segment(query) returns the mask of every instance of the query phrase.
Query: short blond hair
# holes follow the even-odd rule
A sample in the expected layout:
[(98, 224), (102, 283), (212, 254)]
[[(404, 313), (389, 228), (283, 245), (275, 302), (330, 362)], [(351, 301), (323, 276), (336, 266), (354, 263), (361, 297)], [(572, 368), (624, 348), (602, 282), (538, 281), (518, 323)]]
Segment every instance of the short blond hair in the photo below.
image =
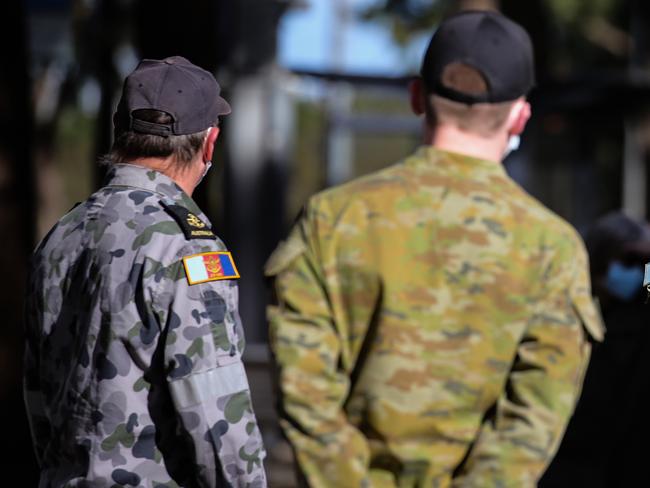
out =
[[(506, 122), (515, 101), (496, 103), (483, 103), (467, 104), (451, 100), (428, 92), (425, 107), (428, 122), (433, 126), (442, 124), (454, 126), (464, 131), (486, 137), (494, 136), (503, 126)], [(488, 87), (484, 77), (478, 70), (464, 63), (452, 63), (445, 68), (442, 77), (442, 82), (444, 86), (456, 91), (473, 95), (481, 95), (487, 93)]]

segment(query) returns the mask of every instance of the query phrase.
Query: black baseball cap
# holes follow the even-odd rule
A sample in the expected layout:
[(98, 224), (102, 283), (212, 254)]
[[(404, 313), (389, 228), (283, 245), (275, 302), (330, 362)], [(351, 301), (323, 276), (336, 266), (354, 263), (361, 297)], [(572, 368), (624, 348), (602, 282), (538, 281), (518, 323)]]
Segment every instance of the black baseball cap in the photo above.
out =
[[(421, 75), (428, 92), (455, 101), (467, 104), (482, 103), (495, 103), (511, 101), (527, 94), (535, 84), (534, 61), (532, 43), (527, 33), (521, 26), (496, 11), (465, 11), (450, 17), (442, 22), (432, 37), (422, 63)], [(479, 94), (466, 93), (444, 85), (443, 76), (446, 67), (453, 63), (460, 63), (473, 67), (481, 73), (487, 83), (487, 92)]]
[[(128, 75), (124, 82), (121, 99), (113, 118), (116, 135), (126, 131), (165, 136), (197, 133), (215, 125), (219, 116), (231, 113), (230, 105), (220, 96), (220, 87), (212, 74), (180, 56), (173, 56), (161, 60), (147, 59), (142, 60), (133, 72)], [(137, 119), (133, 113), (142, 109), (152, 109), (168, 113), (173, 119), (171, 124), (159, 124)]]

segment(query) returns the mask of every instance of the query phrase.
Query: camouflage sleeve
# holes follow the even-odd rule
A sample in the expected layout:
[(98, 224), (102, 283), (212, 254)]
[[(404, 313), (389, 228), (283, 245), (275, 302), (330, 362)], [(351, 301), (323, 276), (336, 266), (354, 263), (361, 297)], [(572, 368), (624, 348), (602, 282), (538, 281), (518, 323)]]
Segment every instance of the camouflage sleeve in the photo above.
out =
[(346, 346), (337, 333), (327, 296), (320, 261), (315, 255), (315, 244), (309, 241), (308, 221), (304, 218), (294, 229), (289, 239), (280, 246), (270, 258), (265, 271), (273, 280), (276, 303), (269, 307), (270, 343), (277, 369), (277, 386), (279, 390), (280, 424), (294, 450), (300, 474), (311, 488), (335, 488), (368, 486), (369, 449), (365, 438), (348, 420), (343, 409), (343, 403), (349, 391), (349, 376), (342, 370), (340, 358)]
[[(23, 314), (25, 329), (25, 345), (23, 363), (23, 393), (34, 451), (39, 466), (43, 458), (44, 450), (48, 443), (51, 427), (45, 411), (45, 406), (40, 382), (39, 367), (38, 336), (36, 332), (39, 327), (38, 313), (43, 310), (44, 305), (37, 290), (32, 288), (27, 290)], [(28, 285), (33, 288), (33, 281)]]
[[(34, 348), (35, 341), (30, 339), (30, 332), (28, 328), (27, 333), (24, 355), (23, 372), (23, 392), (34, 450), (37, 461), (40, 465), (43, 458), (43, 450), (47, 444), (50, 428), (49, 422), (45, 413), (43, 400), (40, 386), (38, 370), (38, 356)], [(31, 322), (27, 318), (27, 327)]]
[(545, 290), (531, 315), (525, 335), (521, 340), (502, 395), (492, 411), (487, 414), (476, 442), (454, 480), (453, 487), (534, 487), (555, 454), (580, 393), (591, 350), (588, 335), (602, 341), (603, 326), (591, 296), (586, 253), (580, 240), (578, 248), (549, 265)]
[(162, 340), (164, 344), (164, 360), (170, 395), (183, 427), (192, 440), (201, 486), (212, 487), (228, 486), (261, 488), (267, 485), (263, 464), (265, 453), (252, 406), (248, 383), (241, 357), (244, 339), (238, 311), (238, 293), (236, 281), (226, 280), (189, 285), (182, 264), (182, 257), (211, 249), (186, 248), (177, 255), (178, 260), (167, 268), (155, 292), (155, 311), (162, 325)]

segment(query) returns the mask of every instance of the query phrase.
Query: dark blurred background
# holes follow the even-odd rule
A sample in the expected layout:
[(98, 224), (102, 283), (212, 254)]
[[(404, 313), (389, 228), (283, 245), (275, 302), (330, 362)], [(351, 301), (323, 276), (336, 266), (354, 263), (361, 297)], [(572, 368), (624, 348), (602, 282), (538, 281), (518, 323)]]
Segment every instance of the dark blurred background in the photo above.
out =
[[(124, 77), (142, 57), (181, 55), (215, 73), (234, 112), (225, 118), (212, 171), (195, 196), (236, 258), (242, 276), (240, 305), (249, 344), (246, 355), (256, 409), (269, 451), (269, 476), (273, 486), (293, 486), (288, 446), (282, 441), (274, 418), (264, 315), (267, 293), (261, 270), (266, 259), (311, 193), (385, 166), (406, 155), (419, 144), (420, 121), (409, 114), (405, 85), (416, 70), (429, 37), (442, 17), (462, 9), (499, 9), (526, 27), (535, 45), (538, 83), (531, 96), (533, 116), (520, 148), (505, 161), (508, 170), (527, 190), (586, 235), (604, 215), (618, 210), (644, 227), (650, 196), (648, 189), (648, 148), (650, 144), (650, 1), (634, 0), (189, 0), (14, 0), (1, 3), (0, 68), (0, 318), (0, 397), (6, 434), (0, 463), (22, 478), (21, 486), (37, 486), (37, 473), (22, 401), (21, 382), (22, 340), (22, 300), (28, 257), (35, 244), (63, 213), (98, 187), (104, 175), (95, 160), (111, 147), (111, 118)], [(626, 470), (628, 483), (603, 471), (608, 459), (647, 448), (648, 416), (640, 406), (648, 399), (645, 363), (645, 308), (634, 313), (640, 325), (625, 330), (625, 344), (639, 346), (611, 356), (599, 353), (600, 366), (590, 368), (587, 398), (601, 409), (597, 416), (577, 414), (578, 426), (569, 426), (567, 440), (544, 480), (543, 486), (574, 486), (592, 476), (589, 486), (640, 486), (642, 461), (616, 465), (616, 470)], [(625, 363), (617, 376), (601, 376), (621, 362)], [(611, 427), (622, 416), (628, 421), (625, 427)], [(602, 396), (601, 378), (611, 386)]]

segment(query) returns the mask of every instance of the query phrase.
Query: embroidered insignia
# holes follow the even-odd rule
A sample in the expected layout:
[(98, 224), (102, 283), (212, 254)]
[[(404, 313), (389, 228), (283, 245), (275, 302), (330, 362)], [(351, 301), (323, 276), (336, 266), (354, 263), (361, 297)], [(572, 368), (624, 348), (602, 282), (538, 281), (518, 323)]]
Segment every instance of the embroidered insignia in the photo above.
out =
[(189, 225), (193, 227), (199, 228), (203, 228), (207, 225), (205, 223), (201, 221), (198, 217), (191, 213), (188, 213), (187, 219), (186, 220)]
[(188, 282), (191, 285), (213, 281), (229, 279), (236, 279), (240, 277), (230, 252), (210, 252), (197, 254), (184, 257), (183, 262)]
[(178, 223), (187, 240), (194, 239), (208, 239), (215, 240), (216, 236), (215, 235), (205, 222), (204, 222), (197, 216), (186, 208), (170, 201), (161, 200), (161, 203), (165, 209), (174, 219)]

